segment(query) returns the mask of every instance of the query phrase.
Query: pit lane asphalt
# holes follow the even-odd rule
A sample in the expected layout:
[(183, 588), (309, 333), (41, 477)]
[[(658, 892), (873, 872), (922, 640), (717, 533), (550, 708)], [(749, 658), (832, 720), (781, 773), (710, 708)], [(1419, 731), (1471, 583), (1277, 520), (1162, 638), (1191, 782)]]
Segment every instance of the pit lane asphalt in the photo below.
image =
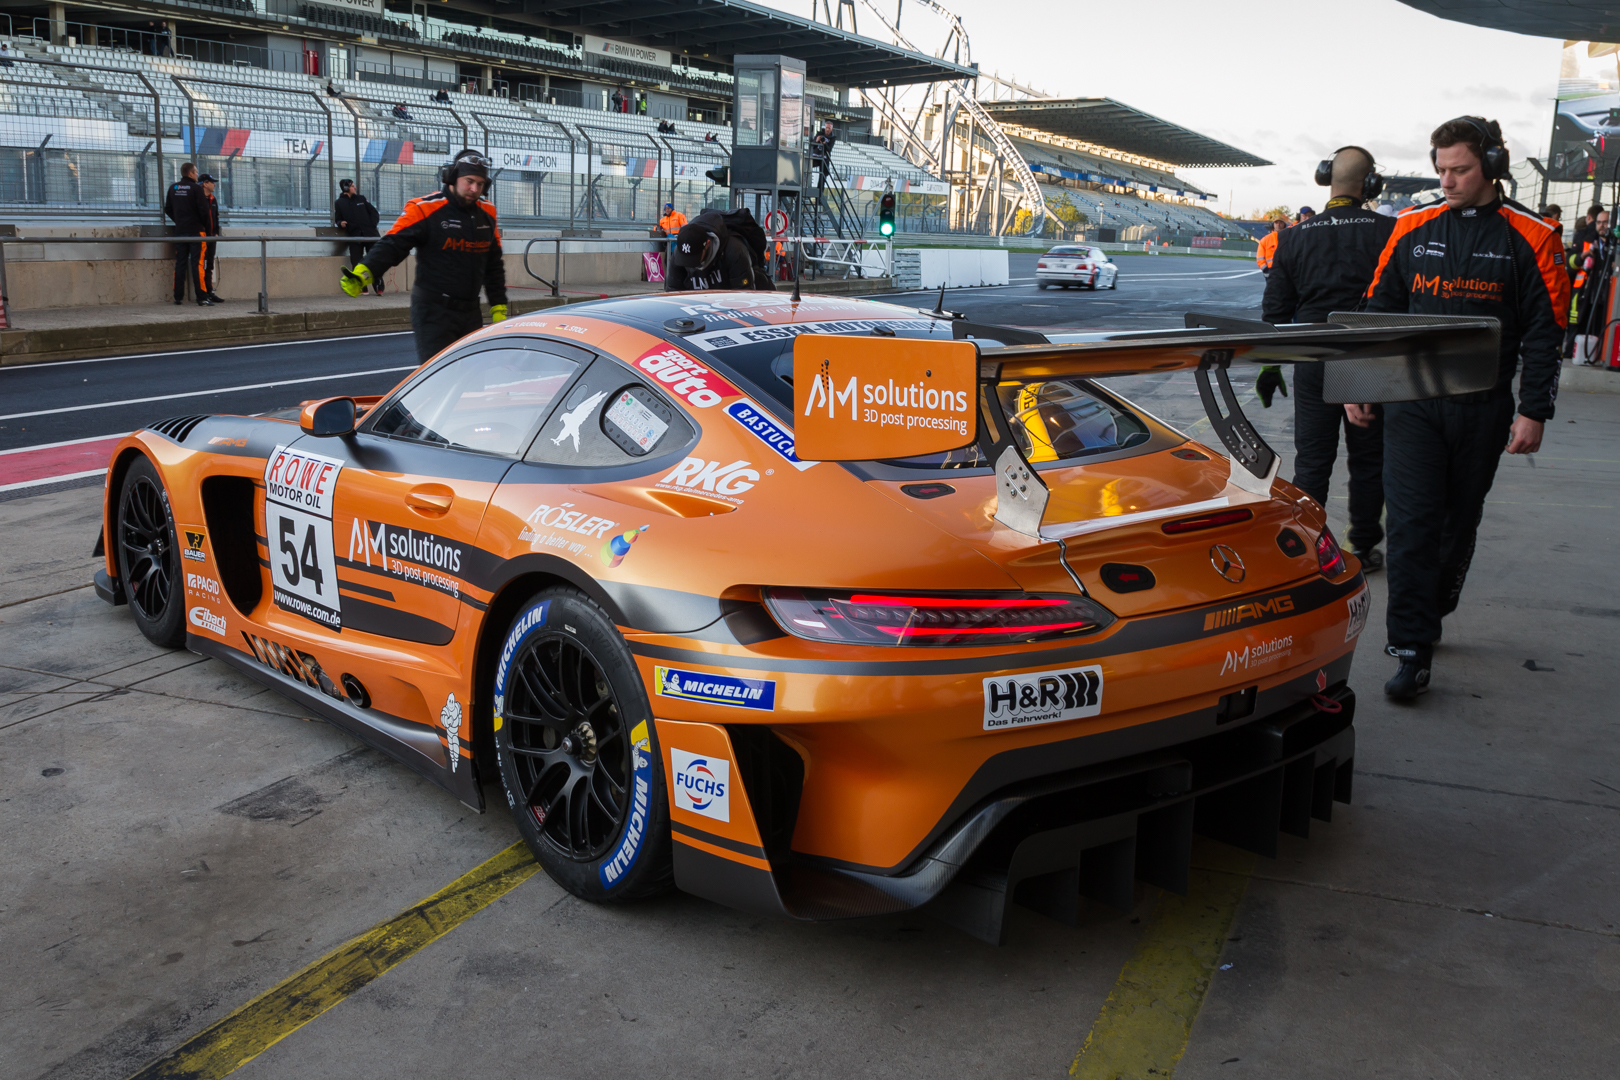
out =
[[(1620, 672), (1620, 574), (1612, 557), (1620, 510), (1620, 411), (1613, 396), (1565, 394), (1541, 456), (1503, 459), (1467, 588), (1436, 657), (1437, 688), (1413, 707), (1382, 700), (1382, 577), (1350, 682), (1359, 695), (1356, 798), (1254, 872), (1176, 1075), (1184, 1080), (1239, 1077), (1611, 1077), (1620, 1044)], [(0, 503), (0, 866), (0, 920), (9, 970), (0, 984), (0, 1077), (123, 1077), (328, 950), (383, 921), (505, 848), (517, 837), (494, 788), (481, 818), (410, 773), (215, 662), (147, 646), (123, 609), (107, 608), (87, 589), (100, 489), (79, 489)], [(1072, 929), (1015, 906), (1009, 945), (992, 949), (918, 913), (857, 922), (799, 926), (751, 917), (682, 895), (615, 909), (579, 903), (540, 874), (240, 1069), (243, 1079), (394, 1075), (895, 1077), (1056, 1077), (1068, 1068), (1159, 901), (1144, 885), (1129, 916), (1093, 909)], [(1185, 430), (1200, 422), (1196, 397), (1170, 377), (1136, 380), (1127, 394)], [(1250, 413), (1288, 464), (1287, 405)]]
[[(334, 393), (372, 394), (386, 392), (416, 363), (410, 334), (387, 334), (296, 343), (245, 346), (0, 368), (0, 451), (126, 432), (170, 416), (194, 413), (255, 413)], [(976, 317), (1026, 325), (1086, 328), (1180, 325), (1183, 310), (1200, 309), (1229, 313), (1259, 305), (1261, 278), (1248, 261), (1222, 258), (1121, 256), (1121, 286), (1114, 291), (1037, 290), (1034, 283), (1035, 254), (1010, 255), (1012, 286), (1002, 289), (949, 291), (948, 305)], [(938, 293), (885, 295), (875, 299), (930, 307)]]

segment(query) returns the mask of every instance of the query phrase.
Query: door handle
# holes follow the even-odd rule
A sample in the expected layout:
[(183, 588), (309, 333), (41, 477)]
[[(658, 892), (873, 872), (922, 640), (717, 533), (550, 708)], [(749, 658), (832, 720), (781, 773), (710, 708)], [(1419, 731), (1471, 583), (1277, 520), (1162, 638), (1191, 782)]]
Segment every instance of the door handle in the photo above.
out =
[(454, 499), (454, 493), (449, 487), (439, 484), (426, 484), (412, 488), (407, 493), (404, 501), (412, 511), (424, 516), (436, 518), (445, 515), (451, 507)]

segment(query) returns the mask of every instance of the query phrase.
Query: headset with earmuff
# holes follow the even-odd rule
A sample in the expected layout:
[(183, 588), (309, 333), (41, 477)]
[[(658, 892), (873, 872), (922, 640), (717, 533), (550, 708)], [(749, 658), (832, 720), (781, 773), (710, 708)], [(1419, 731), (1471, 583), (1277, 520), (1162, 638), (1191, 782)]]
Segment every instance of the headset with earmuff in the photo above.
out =
[[(1465, 122), (1481, 136), (1481, 159), (1483, 175), (1487, 180), (1498, 181), (1508, 178), (1510, 165), (1510, 155), (1505, 145), (1498, 122), (1470, 116), (1460, 116), (1447, 123)], [(1432, 165), (1437, 168), (1437, 148), (1431, 148), (1430, 155)]]
[(459, 176), (468, 175), (480, 176), (487, 180), (489, 176), (489, 160), (477, 150), (465, 149), (457, 154), (453, 159), (442, 166), (439, 171), (439, 178), (442, 186), (452, 186)]
[(1348, 145), (1337, 149), (1331, 157), (1320, 162), (1315, 171), (1315, 182), (1320, 186), (1331, 186), (1333, 162), (1338, 155), (1348, 150), (1355, 150), (1365, 155), (1371, 167), (1363, 179), (1360, 198), (1364, 202), (1373, 201), (1381, 194), (1384, 186), (1384, 179), (1376, 170), (1373, 154), (1364, 148), (1356, 145)]

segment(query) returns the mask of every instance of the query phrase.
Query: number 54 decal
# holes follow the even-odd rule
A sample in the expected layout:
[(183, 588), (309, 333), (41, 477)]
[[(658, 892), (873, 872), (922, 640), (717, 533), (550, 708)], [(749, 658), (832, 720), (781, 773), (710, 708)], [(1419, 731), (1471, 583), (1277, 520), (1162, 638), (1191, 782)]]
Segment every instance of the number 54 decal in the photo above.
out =
[(266, 491), (264, 531), (269, 547), (274, 605), (337, 631), (342, 629), (341, 608), (336, 581), (332, 513), (336, 483), (344, 463), (327, 457), (277, 446), (267, 462), (264, 478)]

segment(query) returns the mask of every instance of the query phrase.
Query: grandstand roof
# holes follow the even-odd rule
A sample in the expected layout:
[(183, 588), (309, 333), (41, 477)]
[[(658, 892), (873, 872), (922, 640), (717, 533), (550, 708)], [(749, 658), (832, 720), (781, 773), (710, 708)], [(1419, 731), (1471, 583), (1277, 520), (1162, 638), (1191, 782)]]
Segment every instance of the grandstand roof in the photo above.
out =
[(1179, 166), (1260, 166), (1273, 164), (1267, 160), (1105, 97), (982, 102), (983, 107), (998, 121), (1081, 141)]
[[(977, 70), (743, 0), (525, 0), (519, 5), (499, 5), (493, 10), (502, 18), (560, 27), (580, 28), (609, 37), (691, 53), (728, 57), (738, 54), (781, 54), (805, 60), (809, 78), (837, 85), (866, 86), (975, 78)], [(452, 0), (451, 7), (483, 11), (489, 4)]]
[(1394, 195), (1413, 195), (1439, 187), (1439, 177), (1430, 176), (1391, 175), (1385, 177), (1384, 192)]
[(1620, 7), (1610, 3), (1580, 3), (1567, 0), (1402, 0), (1409, 6), (1439, 17), (1478, 26), (1529, 35), (1568, 40), (1613, 41), (1620, 39)]

